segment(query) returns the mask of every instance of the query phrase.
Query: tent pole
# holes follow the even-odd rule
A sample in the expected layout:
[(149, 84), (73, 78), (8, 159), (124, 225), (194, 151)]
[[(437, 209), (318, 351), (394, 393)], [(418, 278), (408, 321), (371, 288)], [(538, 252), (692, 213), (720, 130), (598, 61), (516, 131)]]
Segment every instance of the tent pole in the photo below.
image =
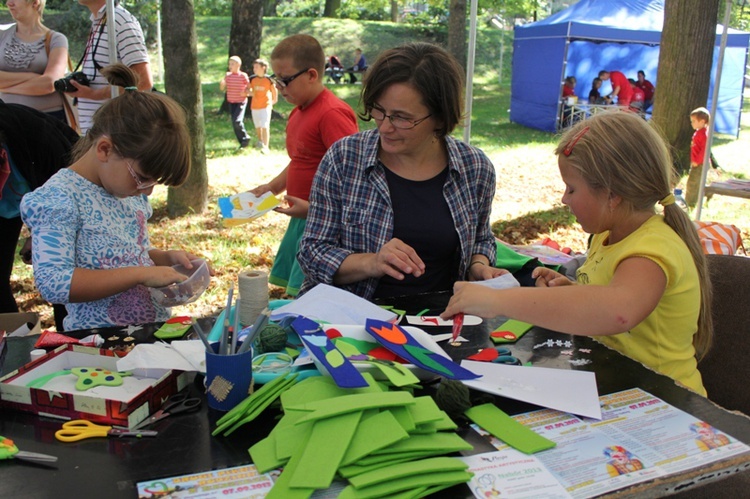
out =
[[(727, 41), (728, 25), (730, 21), (732, 2), (726, 2), (726, 6), (723, 27), (716, 73), (716, 79), (714, 85), (714, 91), (712, 96), (711, 113), (703, 162), (697, 202), (695, 216), (695, 220), (700, 220), (708, 170), (710, 167), (710, 158), (715, 124), (715, 120), (718, 104), (721, 76), (723, 65), (723, 59)], [(712, 39), (712, 45), (716, 44)]]
[(469, 49), (466, 72), (467, 70), (465, 96), (465, 111), (466, 115), (464, 127), (463, 141), (467, 144), (470, 144), (472, 108), (473, 98), (473, 79), (475, 59), (475, 55), (476, 41), (478, 0), (471, 0), (470, 15), (470, 30)]

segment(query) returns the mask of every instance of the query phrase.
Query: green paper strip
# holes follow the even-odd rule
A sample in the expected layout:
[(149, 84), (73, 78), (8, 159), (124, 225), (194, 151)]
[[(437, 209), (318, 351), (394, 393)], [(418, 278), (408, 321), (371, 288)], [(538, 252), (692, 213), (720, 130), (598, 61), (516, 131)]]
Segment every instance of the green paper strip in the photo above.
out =
[(268, 393), (276, 390), (278, 385), (284, 384), (288, 379), (296, 377), (296, 374), (289, 376), (281, 376), (265, 384), (228, 412), (217, 421), (217, 426), (231, 420), (236, 420), (244, 414), (249, 406), (254, 403), (256, 399), (264, 396)]
[(432, 397), (428, 396), (423, 396), (421, 397), (415, 397), (415, 405), (408, 406), (408, 409), (412, 415), (416, 426), (424, 425), (424, 424), (438, 421), (442, 419), (443, 412), (437, 405)]
[(33, 380), (26, 384), (26, 387), (33, 388), (40, 388), (46, 384), (47, 382), (56, 377), (64, 375), (71, 374), (71, 370), (62, 370), (60, 371), (54, 372), (47, 375), (42, 376)]
[(275, 438), (276, 444), (276, 457), (279, 459), (289, 459), (299, 449), (300, 445), (304, 445), (308, 440), (312, 431), (314, 423), (311, 422), (306, 424), (293, 424), (289, 426), (285, 426), (282, 431), (279, 431)]
[(352, 486), (348, 486), (339, 494), (338, 499), (365, 499), (389, 497), (398, 492), (419, 488), (424, 486), (445, 485), (450, 486), (468, 482), (474, 474), (464, 471), (452, 471), (450, 472), (432, 473), (419, 476), (411, 476), (396, 480), (390, 480), (373, 486), (360, 489), (356, 489)]
[(408, 433), (410, 433), (414, 431), (416, 427), (412, 416), (407, 406), (400, 407), (393, 407), (388, 410), (397, 420), (404, 430)]
[(352, 412), (337, 416), (319, 420), (314, 423), (309, 439), (305, 443), (300, 462), (289, 483), (290, 488), (305, 488), (324, 489), (330, 486), (343, 457), (358, 427), (362, 412)]
[(265, 473), (286, 465), (287, 459), (279, 459), (276, 454), (276, 442), (274, 436), (270, 435), (269, 436), (250, 447), (249, 452), (253, 463), (257, 468), (260, 473)]
[(427, 450), (420, 450), (407, 452), (388, 454), (373, 454), (360, 460), (359, 463), (365, 466), (369, 466), (384, 463), (389, 464), (387, 463), (405, 462), (444, 455), (449, 452), (442, 449), (431, 449)]
[(381, 392), (379, 393), (365, 393), (345, 396), (308, 403), (299, 408), (306, 410), (312, 409), (313, 412), (299, 420), (297, 424), (331, 417), (346, 413), (376, 408), (385, 408), (395, 406), (404, 406), (414, 404), (414, 399), (411, 394), (404, 392)]
[(490, 336), (490, 337), (494, 343), (508, 343), (515, 342), (529, 330), (534, 327), (532, 324), (512, 319), (509, 319), (497, 327), (493, 332), (506, 331), (513, 333), (516, 337), (515, 339), (510, 341), (503, 338)]
[[(377, 368), (388, 380), (391, 384), (397, 387), (402, 387), (419, 383), (419, 380), (413, 372), (412, 372), (402, 364), (397, 362), (388, 363), (378, 360), (368, 361), (368, 364)], [(361, 362), (355, 360), (355, 364)]]
[(514, 419), (492, 404), (488, 403), (468, 409), (464, 414), (471, 420), (484, 429), (510, 446), (527, 454), (531, 454), (555, 447), (556, 443), (537, 434)]
[(341, 462), (341, 466), (343, 466), (354, 463), (371, 453), (389, 446), (401, 440), (409, 438), (409, 435), (406, 433), (390, 411), (384, 411), (365, 418), (364, 416)]
[(473, 449), (472, 445), (468, 443), (455, 433), (441, 432), (429, 435), (413, 435), (408, 439), (400, 441), (377, 452), (373, 453), (375, 455), (382, 455), (395, 454), (407, 452), (438, 450), (442, 450), (446, 453)]
[(464, 471), (468, 468), (467, 464), (458, 459), (450, 457), (435, 457), (407, 463), (402, 463), (395, 465), (382, 468), (350, 478), (349, 481), (352, 486), (358, 489), (372, 486), (386, 481), (395, 480), (411, 476), (428, 474), (433, 473), (442, 473), (454, 471)]
[(273, 486), (265, 497), (265, 499), (308, 499), (314, 493), (315, 489), (291, 488), (290, 482), (299, 465), (302, 455), (301, 453), (296, 453), (289, 461), (280, 475), (275, 481)]
[(413, 489), (410, 489), (405, 491), (394, 494), (388, 499), (414, 499), (424, 497), (428, 495), (427, 491), (428, 487), (424, 486)]

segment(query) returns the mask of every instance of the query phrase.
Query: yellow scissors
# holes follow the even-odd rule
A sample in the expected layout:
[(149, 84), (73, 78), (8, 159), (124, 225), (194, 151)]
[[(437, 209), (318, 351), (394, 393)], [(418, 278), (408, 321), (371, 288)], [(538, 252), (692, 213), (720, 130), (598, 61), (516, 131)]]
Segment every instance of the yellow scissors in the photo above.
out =
[(73, 420), (64, 423), (61, 429), (55, 432), (55, 436), (59, 441), (66, 442), (74, 442), (89, 438), (106, 437), (140, 437), (145, 436), (152, 437), (157, 435), (158, 431), (133, 431), (126, 429), (120, 429), (110, 426), (98, 425), (86, 420)]

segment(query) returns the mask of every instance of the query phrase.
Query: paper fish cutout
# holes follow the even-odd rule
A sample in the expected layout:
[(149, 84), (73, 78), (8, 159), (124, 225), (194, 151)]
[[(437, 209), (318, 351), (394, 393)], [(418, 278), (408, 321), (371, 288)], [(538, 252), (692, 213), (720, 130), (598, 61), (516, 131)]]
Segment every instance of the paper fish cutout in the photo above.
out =
[(406, 330), (395, 324), (373, 319), (366, 319), (366, 330), (381, 344), (409, 362), (421, 368), (448, 378), (460, 380), (480, 378), (481, 377), (462, 367), (451, 360), (424, 347)]
[(357, 388), (369, 386), (367, 381), (351, 362), (335, 347), (318, 323), (299, 315), (291, 325), (294, 330), (302, 340), (310, 354), (314, 356), (326, 369), (338, 386), (344, 388)]
[[(407, 322), (411, 325), (420, 326), (453, 326), (453, 320), (451, 319), (447, 320), (443, 319), (439, 316), (428, 316), (424, 315), (422, 316), (406, 315)], [(465, 315), (463, 325), (466, 326), (473, 326), (481, 324), (482, 320), (480, 317), (471, 315)]]
[(229, 227), (240, 225), (251, 221), (263, 215), (280, 204), (280, 200), (274, 196), (271, 192), (267, 192), (258, 197), (249, 192), (242, 192), (228, 197), (219, 197), (218, 203), (221, 214), (224, 219), (224, 224)]

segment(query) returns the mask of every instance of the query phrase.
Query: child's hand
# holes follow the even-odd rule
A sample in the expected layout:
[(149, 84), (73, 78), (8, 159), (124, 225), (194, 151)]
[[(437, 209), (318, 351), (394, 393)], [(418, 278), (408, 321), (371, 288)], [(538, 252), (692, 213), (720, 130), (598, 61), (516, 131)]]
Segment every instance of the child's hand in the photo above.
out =
[(535, 285), (538, 287), (553, 287), (573, 284), (573, 282), (565, 276), (551, 269), (544, 267), (537, 267), (532, 272), (532, 276), (535, 280)]
[(267, 192), (272, 192), (273, 194), (270, 184), (263, 184), (255, 188), (248, 191), (257, 197), (259, 197), (263, 195), (263, 194)]
[(306, 218), (309, 207), (309, 202), (297, 197), (287, 195), (283, 197), (285, 203), (273, 209), (276, 211), (294, 218)]
[(480, 285), (466, 282), (456, 282), (454, 285), (454, 294), (451, 298), (447, 307), (440, 317), (447, 320), (451, 318), (457, 313), (462, 312), (486, 318), (490, 318), (499, 315), (497, 308), (499, 304), (499, 300), (495, 296), (498, 290), (492, 290)]
[(148, 287), (161, 287), (176, 283), (183, 282), (189, 278), (185, 275), (168, 266), (154, 266), (150, 267), (144, 267), (143, 270), (144, 278), (140, 283)]
[(469, 279), (472, 281), (481, 281), (485, 280), (492, 279), (501, 275), (509, 273), (507, 270), (486, 265), (480, 264), (475, 264), (470, 266), (469, 271)]

